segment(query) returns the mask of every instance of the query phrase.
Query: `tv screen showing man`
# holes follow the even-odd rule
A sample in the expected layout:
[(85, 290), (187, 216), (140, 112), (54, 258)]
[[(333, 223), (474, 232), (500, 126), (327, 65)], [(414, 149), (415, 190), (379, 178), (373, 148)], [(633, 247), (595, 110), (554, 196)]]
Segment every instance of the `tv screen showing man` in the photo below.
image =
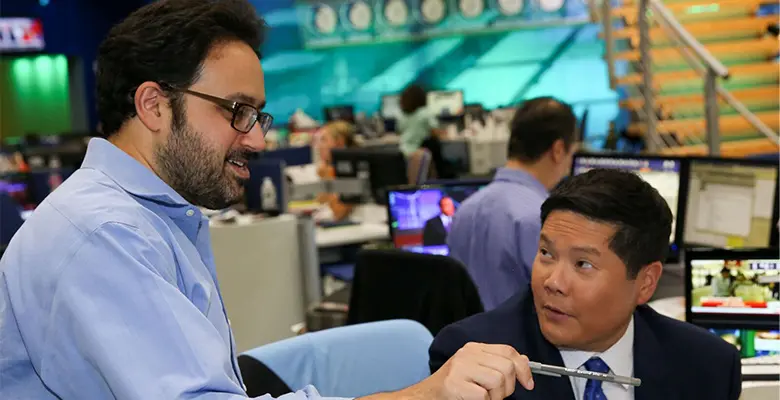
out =
[(440, 213), (426, 221), (423, 231), (423, 246), (437, 246), (446, 245), (446, 239), (451, 225), (452, 219), (455, 209), (453, 199), (447, 196), (445, 196), (440, 199), (439, 203)]

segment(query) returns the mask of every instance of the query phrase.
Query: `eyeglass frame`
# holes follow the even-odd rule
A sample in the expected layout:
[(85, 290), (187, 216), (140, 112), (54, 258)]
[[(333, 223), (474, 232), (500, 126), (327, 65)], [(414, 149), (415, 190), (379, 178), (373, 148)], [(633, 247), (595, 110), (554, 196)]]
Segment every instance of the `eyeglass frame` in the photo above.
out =
[[(246, 134), (250, 132), (254, 125), (260, 122), (261, 118), (265, 119), (265, 124), (259, 123), (263, 137), (266, 136), (272, 125), (274, 119), (272, 115), (262, 111), (250, 104), (230, 100), (188, 89), (177, 88), (169, 84), (163, 83), (158, 83), (163, 89), (192, 95), (215, 104), (232, 113), (231, 122), (231, 127), (242, 134)], [(248, 107), (253, 110), (257, 114), (253, 122), (246, 131), (237, 128), (235, 125), (239, 110), (243, 107)]]

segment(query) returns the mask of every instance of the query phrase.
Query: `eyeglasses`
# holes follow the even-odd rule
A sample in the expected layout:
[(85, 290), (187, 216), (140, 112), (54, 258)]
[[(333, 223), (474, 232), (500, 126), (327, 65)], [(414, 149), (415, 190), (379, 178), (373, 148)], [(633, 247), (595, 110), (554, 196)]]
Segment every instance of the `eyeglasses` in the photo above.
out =
[(273, 122), (273, 116), (259, 110), (255, 107), (249, 104), (234, 101), (210, 95), (187, 89), (179, 89), (166, 84), (160, 84), (164, 89), (192, 95), (213, 103), (232, 113), (231, 126), (236, 130), (245, 134), (251, 131), (255, 123), (259, 123), (263, 136), (265, 136), (270, 129)]

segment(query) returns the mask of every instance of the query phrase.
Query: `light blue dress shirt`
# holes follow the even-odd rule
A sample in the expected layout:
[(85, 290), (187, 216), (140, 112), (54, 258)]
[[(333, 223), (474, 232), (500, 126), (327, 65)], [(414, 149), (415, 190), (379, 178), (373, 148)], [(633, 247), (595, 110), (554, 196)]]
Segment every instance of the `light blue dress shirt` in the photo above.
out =
[(538, 249), (538, 241), (541, 228), (540, 213), (541, 206), (549, 194), (544, 186), (528, 173), (516, 169), (500, 168), (496, 174), (492, 183), (465, 200), (454, 215), (447, 241), (451, 256), (464, 263), (479, 292), (485, 310), (491, 310), (529, 284), (533, 262)]
[[(82, 168), (77, 171), (40, 205), (13, 238), (0, 263), (0, 400), (62, 399), (231, 399), (246, 398), (237, 363), (233, 338), (218, 287), (207, 218), (148, 169), (104, 139), (91, 140)], [(319, 399), (316, 389), (309, 388), (282, 398), (289, 399)]]

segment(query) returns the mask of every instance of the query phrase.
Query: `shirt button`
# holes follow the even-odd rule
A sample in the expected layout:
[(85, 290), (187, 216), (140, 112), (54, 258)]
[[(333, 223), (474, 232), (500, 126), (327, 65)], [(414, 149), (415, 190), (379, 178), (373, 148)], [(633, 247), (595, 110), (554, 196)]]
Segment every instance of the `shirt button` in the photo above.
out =
[(190, 217), (194, 215), (195, 214), (194, 210), (190, 209), (186, 211), (186, 215)]

